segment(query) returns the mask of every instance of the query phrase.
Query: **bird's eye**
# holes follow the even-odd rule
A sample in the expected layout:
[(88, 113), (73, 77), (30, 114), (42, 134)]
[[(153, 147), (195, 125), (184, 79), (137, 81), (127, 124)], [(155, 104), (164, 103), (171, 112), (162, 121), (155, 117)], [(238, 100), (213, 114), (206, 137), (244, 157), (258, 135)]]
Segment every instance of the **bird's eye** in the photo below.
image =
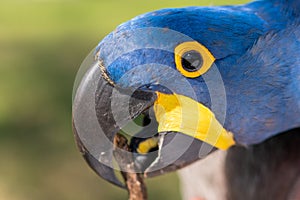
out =
[(203, 60), (201, 54), (199, 52), (192, 50), (193, 51), (189, 51), (183, 54), (182, 57), (181, 64), (184, 69), (189, 72), (194, 72), (200, 69), (203, 64)]
[(215, 58), (214, 57), (206, 47), (197, 42), (186, 42), (179, 44), (175, 49), (175, 61), (177, 70), (181, 72), (184, 76), (191, 78), (195, 78), (205, 73), (212, 65), (215, 60)]

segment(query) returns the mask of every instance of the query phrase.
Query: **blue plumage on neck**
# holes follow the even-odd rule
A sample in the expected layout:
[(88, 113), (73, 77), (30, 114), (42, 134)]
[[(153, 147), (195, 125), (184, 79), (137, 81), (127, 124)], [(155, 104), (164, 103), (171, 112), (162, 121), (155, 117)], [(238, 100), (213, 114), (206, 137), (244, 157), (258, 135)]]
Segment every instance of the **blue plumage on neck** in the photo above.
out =
[(269, 1), (275, 6), (278, 6), (282, 8), (282, 10), (289, 14), (299, 17), (300, 15), (300, 1), (298, 0), (266, 0)]
[[(287, 28), (280, 31), (273, 31), (260, 38), (250, 50), (243, 56), (238, 61), (235, 65), (230, 68), (230, 71), (223, 71), (222, 77), (226, 86), (228, 107), (229, 107), (226, 120), (225, 126), (233, 132), (238, 133), (235, 136), (238, 142), (245, 144), (251, 144), (258, 143), (272, 136), (293, 128), (300, 127), (300, 60), (298, 56), (300, 53), (300, 26), (290, 25)], [(243, 102), (241, 106), (237, 107), (238, 103)]]

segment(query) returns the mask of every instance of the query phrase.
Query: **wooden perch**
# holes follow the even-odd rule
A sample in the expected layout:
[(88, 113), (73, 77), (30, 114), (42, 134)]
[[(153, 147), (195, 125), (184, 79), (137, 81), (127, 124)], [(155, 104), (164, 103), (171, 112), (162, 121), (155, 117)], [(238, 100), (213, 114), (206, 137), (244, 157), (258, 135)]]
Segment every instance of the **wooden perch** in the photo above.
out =
[(147, 192), (145, 183), (142, 174), (136, 173), (134, 162), (131, 154), (127, 153), (132, 151), (131, 150), (127, 142), (128, 142), (126, 138), (122, 135), (117, 133), (114, 139), (114, 151), (113, 153), (116, 160), (121, 170), (121, 173), (126, 183), (126, 186), (128, 190), (129, 196), (129, 200), (147, 200)]

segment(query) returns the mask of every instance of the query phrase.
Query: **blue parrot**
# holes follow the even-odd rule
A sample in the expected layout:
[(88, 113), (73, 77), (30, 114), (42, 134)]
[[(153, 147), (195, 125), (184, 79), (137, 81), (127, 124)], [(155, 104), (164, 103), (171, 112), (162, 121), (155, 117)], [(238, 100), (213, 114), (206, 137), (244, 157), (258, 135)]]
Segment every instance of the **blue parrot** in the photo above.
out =
[[(132, 120), (140, 119), (143, 123), (134, 131), (127, 131), (131, 138), (132, 153), (138, 167), (145, 176), (152, 177), (182, 168), (206, 156), (218, 149), (222, 150), (237, 151), (240, 157), (231, 156), (230, 169), (239, 168), (239, 163), (233, 164), (234, 159), (242, 163), (253, 155), (254, 149), (267, 144), (270, 150), (276, 152), (273, 148), (290, 149), (288, 156), (295, 152), (295, 157), (300, 160), (299, 152), (300, 103), (300, 0), (260, 0), (243, 5), (211, 7), (192, 7), (164, 9), (144, 14), (122, 24), (100, 42), (95, 51), (95, 61), (87, 70), (76, 92), (73, 107), (73, 122), (74, 132), (80, 149), (89, 165), (103, 178), (122, 187), (122, 183), (115, 176), (112, 165), (114, 145), (113, 141), (116, 134), (131, 126), (137, 126)], [(258, 150), (257, 158), (264, 153)], [(300, 169), (299, 162), (293, 162)], [(280, 141), (287, 141), (280, 146)], [(259, 162), (265, 162), (262, 157)], [(241, 172), (239, 178), (243, 181)], [(234, 174), (233, 169), (229, 174)], [(241, 165), (246, 168), (247, 164)]]

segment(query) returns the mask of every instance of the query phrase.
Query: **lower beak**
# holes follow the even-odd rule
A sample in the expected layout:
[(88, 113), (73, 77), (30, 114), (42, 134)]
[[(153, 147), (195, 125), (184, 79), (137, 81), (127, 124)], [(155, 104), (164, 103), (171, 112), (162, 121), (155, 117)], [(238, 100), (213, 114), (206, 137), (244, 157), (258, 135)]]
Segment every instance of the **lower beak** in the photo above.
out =
[[(142, 173), (147, 177), (151, 177), (155, 176), (179, 169), (191, 163), (204, 157), (217, 149), (226, 149), (234, 144), (232, 136), (229, 132), (225, 131), (210, 112), (200, 106), (199, 111), (199, 103), (190, 99), (181, 98), (180, 95), (175, 95), (171, 94), (167, 95), (153, 91), (138, 90), (128, 89), (124, 90), (112, 85), (111, 82), (102, 77), (102, 73), (97, 64), (94, 64), (83, 78), (77, 91), (73, 104), (73, 128), (77, 144), (85, 159), (92, 169), (100, 176), (110, 182), (120, 187), (124, 188), (124, 184), (116, 177), (113, 153), (114, 146), (113, 141), (117, 133), (119, 132), (141, 114), (153, 109), (154, 113), (153, 121), (157, 121), (158, 125), (155, 130), (151, 129), (152, 135), (158, 134), (158, 150), (148, 166), (144, 167), (142, 171), (137, 170), (136, 173)], [(153, 137), (143, 133), (146, 129), (142, 127), (138, 133), (144, 137)], [(137, 154), (133, 152), (126, 152), (133, 157)], [(198, 118), (197, 116), (201, 116), (202, 111), (206, 116)], [(177, 101), (172, 100), (173, 96), (177, 98)], [(188, 110), (183, 108), (188, 104)], [(174, 106), (181, 109), (173, 109)], [(192, 107), (191, 102), (196, 106)], [(191, 116), (198, 119), (191, 119)], [(214, 131), (219, 134), (213, 134)]]
[(216, 148), (204, 142), (194, 138), (178, 132), (163, 132), (165, 133), (160, 133), (159, 148), (158, 156), (148, 168), (144, 172), (145, 177), (153, 177), (177, 170), (182, 168), (196, 161), (205, 157), (209, 154), (216, 150)]

